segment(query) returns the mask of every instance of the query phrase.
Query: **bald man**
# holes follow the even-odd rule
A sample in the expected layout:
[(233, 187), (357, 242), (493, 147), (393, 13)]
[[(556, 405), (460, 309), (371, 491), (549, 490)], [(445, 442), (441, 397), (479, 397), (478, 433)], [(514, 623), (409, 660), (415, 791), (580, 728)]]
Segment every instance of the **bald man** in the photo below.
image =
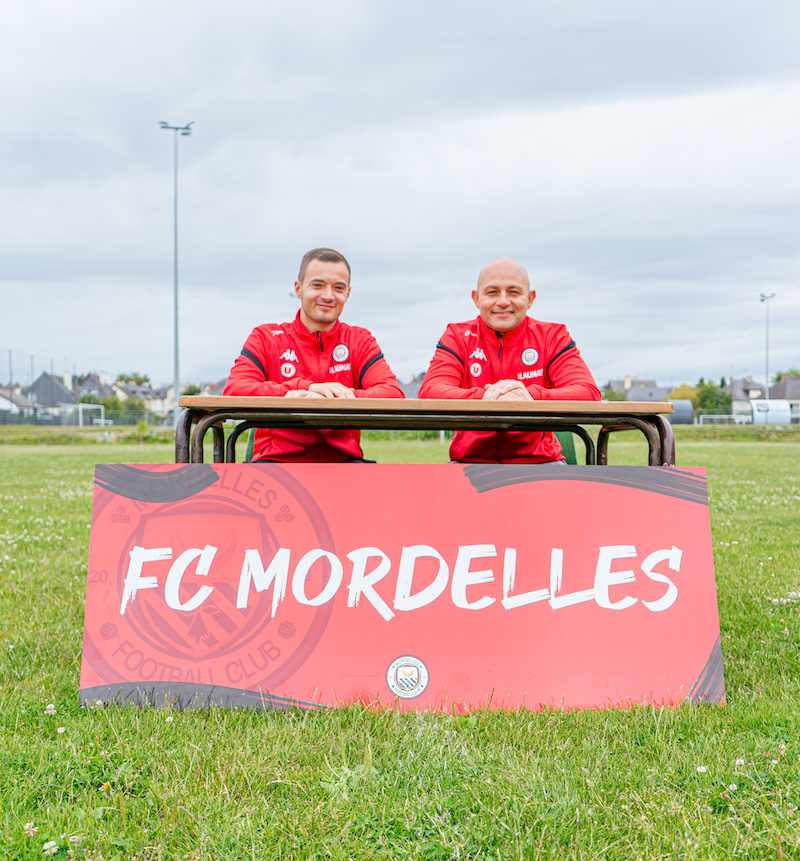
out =
[[(519, 263), (508, 258), (497, 258), (483, 268), (471, 296), (479, 312), (477, 319), (449, 325), (439, 341), (419, 393), (421, 398), (508, 400), (530, 401), (543, 399), (600, 401), (601, 394), (576, 345), (564, 325), (535, 320), (527, 315), (537, 293), (531, 289), (527, 272)], [(449, 453), (453, 461), (473, 463), (564, 463), (558, 439), (550, 432), (493, 431), (489, 432), (461, 431), (455, 433)]]

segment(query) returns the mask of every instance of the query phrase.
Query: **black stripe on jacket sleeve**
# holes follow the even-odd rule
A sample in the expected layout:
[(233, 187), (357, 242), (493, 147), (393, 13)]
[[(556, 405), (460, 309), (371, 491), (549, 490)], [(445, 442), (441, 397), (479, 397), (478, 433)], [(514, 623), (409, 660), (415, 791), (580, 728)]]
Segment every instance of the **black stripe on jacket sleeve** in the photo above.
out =
[(267, 374), (265, 369), (259, 359), (252, 352), (245, 348), (242, 347), (241, 354), (251, 360), (261, 371), (264, 376), (264, 379), (267, 380)]
[(552, 358), (547, 366), (548, 373), (550, 367), (554, 361), (567, 351), (575, 347), (576, 347), (576, 343), (573, 339), (554, 356)]
[(463, 366), (465, 361), (455, 351), (450, 348), (446, 346), (440, 341), (437, 344), (436, 349), (441, 349), (448, 352), (454, 356)]
[(359, 374), (359, 385), (363, 390), (363, 379), (366, 372), (374, 363), (380, 359), (384, 358), (384, 354), (380, 352), (373, 357), (364, 365)]

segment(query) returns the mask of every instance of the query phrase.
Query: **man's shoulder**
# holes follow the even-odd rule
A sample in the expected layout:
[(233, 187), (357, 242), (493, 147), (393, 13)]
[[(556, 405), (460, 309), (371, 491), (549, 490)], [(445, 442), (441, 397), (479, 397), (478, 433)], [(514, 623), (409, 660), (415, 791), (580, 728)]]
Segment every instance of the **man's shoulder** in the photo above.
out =
[(562, 323), (538, 320), (529, 316), (525, 318), (525, 325), (529, 331), (535, 331), (540, 333), (549, 335), (567, 332), (566, 325)]
[(476, 319), (472, 319), (466, 321), (448, 324), (442, 337), (448, 336), (455, 338), (460, 341), (469, 341), (470, 338), (478, 337), (480, 328)]
[(291, 328), (291, 323), (264, 323), (254, 328), (250, 336), (256, 335), (266, 339), (272, 339), (283, 336), (292, 334)]
[(359, 341), (375, 341), (374, 335), (367, 328), (360, 326), (347, 324), (340, 320), (337, 329), (337, 333), (338, 337), (351, 343)]

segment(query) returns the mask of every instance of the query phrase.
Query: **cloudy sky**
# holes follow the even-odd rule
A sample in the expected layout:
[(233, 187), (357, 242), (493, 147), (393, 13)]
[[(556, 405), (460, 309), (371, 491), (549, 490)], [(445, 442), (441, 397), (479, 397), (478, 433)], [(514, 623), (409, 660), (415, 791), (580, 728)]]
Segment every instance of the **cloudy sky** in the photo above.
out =
[(669, 384), (723, 376), (764, 376), (766, 316), (760, 293), (774, 293), (770, 307), (770, 371), (800, 366), (800, 4), (793, 0), (501, 0), (495, 3), (235, 0), (202, 4), (179, 0), (5, 0), (0, 6), (0, 221), (0, 383), (11, 373), (22, 384), (42, 370), (141, 371), (158, 384), (173, 379), (173, 134), (158, 125), (195, 123), (193, 136), (179, 138), (181, 378), (186, 382), (223, 377), (253, 325), (290, 319), (297, 309), (291, 290), (301, 254), (318, 245), (340, 249), (353, 265), (353, 291), (343, 319), (372, 329), (401, 380), (423, 371), (446, 323), (474, 316), (469, 294), (481, 266), (496, 255), (510, 255), (526, 265), (537, 293), (532, 316), (567, 323), (599, 383), (629, 374)]

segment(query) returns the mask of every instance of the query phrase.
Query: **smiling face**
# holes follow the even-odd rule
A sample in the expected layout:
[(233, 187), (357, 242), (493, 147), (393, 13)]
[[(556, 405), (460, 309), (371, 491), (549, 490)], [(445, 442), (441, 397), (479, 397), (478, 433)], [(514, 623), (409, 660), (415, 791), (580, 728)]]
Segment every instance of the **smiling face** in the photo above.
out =
[(295, 281), (295, 291), (301, 303), (300, 314), (301, 321), (309, 331), (326, 331), (332, 328), (342, 311), (350, 292), (349, 273), (346, 263), (330, 262), (314, 259), (309, 263), (303, 276), (303, 281)]
[(500, 258), (488, 264), (480, 273), (477, 289), (472, 291), (472, 297), (483, 321), (495, 331), (504, 332), (512, 330), (521, 324), (536, 295), (530, 288), (529, 281), (526, 271), (521, 265), (508, 258)]

